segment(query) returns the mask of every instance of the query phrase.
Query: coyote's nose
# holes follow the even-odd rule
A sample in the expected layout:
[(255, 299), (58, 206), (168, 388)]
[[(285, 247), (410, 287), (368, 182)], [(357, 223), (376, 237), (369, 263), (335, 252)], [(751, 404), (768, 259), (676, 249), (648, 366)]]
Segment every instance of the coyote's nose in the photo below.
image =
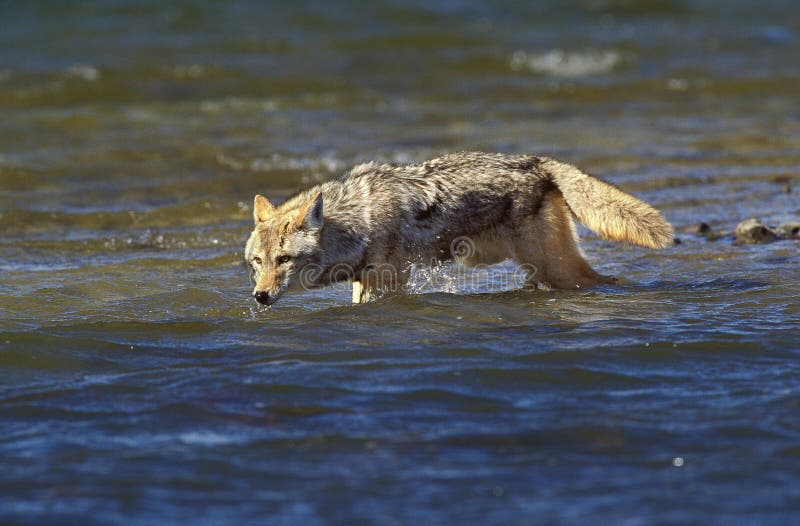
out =
[(253, 293), (253, 297), (254, 297), (256, 301), (262, 304), (269, 305), (271, 302), (269, 296), (269, 294), (265, 291), (258, 291)]

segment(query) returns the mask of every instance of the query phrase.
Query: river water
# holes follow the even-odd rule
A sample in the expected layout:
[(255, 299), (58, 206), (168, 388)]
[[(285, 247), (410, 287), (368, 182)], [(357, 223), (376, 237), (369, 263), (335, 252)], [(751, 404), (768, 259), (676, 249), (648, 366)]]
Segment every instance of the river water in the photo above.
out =
[[(726, 232), (748, 216), (774, 225), (800, 217), (800, 7), (792, 1), (600, 0), (484, 3), (460, 1), (231, 2), (3, 2), (0, 7), (0, 519), (3, 524), (660, 524), (791, 524), (800, 514), (800, 241), (738, 246)], [(343, 287), (288, 295), (270, 310), (255, 305), (242, 255), (257, 191), (279, 201), (299, 188), (333, 177), (361, 160), (412, 162), (463, 149), (551, 155), (575, 163), (656, 205), (676, 227), (682, 243), (661, 252), (612, 244), (583, 231), (585, 252), (599, 271), (621, 277), (621, 284), (576, 292), (518, 291), (509, 264), (468, 280), (453, 266), (416, 274), (413, 294), (353, 307)], [(712, 237), (686, 232), (701, 221), (710, 224)]]

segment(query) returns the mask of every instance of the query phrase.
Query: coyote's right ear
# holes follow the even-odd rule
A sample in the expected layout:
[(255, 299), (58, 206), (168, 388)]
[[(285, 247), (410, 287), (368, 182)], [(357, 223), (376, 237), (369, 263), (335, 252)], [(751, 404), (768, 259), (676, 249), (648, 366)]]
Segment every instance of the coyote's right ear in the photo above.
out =
[(254, 206), (253, 211), (255, 224), (262, 222), (269, 218), (275, 212), (275, 208), (266, 198), (261, 195), (256, 195), (254, 201)]

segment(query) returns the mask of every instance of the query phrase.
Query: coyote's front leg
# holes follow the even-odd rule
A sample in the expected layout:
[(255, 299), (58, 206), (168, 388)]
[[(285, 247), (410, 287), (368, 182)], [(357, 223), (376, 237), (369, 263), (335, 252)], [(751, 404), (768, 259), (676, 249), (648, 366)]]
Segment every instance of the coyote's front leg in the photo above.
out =
[(388, 264), (370, 266), (357, 276), (352, 282), (353, 287), (352, 292), (352, 303), (364, 303), (373, 299), (390, 297), (402, 293), (409, 277), (409, 271), (406, 267), (398, 271), (398, 267)]
[(365, 286), (361, 281), (352, 281), (352, 303), (356, 304), (360, 303), (364, 303), (370, 300), (371, 295), (369, 286)]

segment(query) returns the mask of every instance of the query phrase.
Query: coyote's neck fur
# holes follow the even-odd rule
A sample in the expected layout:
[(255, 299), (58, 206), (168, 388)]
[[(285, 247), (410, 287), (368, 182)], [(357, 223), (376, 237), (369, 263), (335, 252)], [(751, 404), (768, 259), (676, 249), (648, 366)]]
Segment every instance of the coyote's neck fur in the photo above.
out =
[(464, 264), (493, 263), (511, 258), (530, 267), (528, 281), (560, 288), (584, 287), (607, 281), (590, 267), (579, 251), (572, 216), (606, 239), (629, 242), (653, 248), (664, 248), (672, 243), (672, 228), (655, 209), (634, 197), (567, 164), (543, 157), (463, 152), (412, 165), (362, 164), (340, 177), (303, 191), (274, 208), (264, 197), (256, 196), (254, 207), (255, 228), (246, 246), (246, 257), (258, 276), (254, 296), (263, 303), (272, 303), (292, 285), (317, 286), (341, 280), (354, 281), (354, 301), (362, 301), (382, 289), (396, 290), (406, 282), (410, 263), (456, 259)]

